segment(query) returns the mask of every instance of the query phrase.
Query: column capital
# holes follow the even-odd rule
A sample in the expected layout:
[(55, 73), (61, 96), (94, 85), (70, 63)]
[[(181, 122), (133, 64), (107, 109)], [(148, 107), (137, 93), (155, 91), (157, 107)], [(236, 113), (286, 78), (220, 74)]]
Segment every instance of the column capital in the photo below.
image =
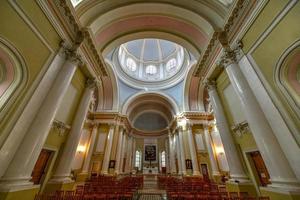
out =
[(96, 87), (97, 83), (96, 79), (88, 78), (90, 79), (87, 79), (85, 84), (86, 88), (94, 89)]
[(214, 80), (206, 80), (204, 83), (206, 88), (208, 88), (206, 89), (210, 91), (211, 90), (216, 90), (216, 81)]
[(77, 50), (78, 50), (78, 45), (74, 44), (70, 45), (65, 42), (66, 41), (61, 41), (60, 44), (61, 49), (61, 53), (66, 59), (79, 65), (83, 65), (83, 60), (81, 56), (80, 55)]

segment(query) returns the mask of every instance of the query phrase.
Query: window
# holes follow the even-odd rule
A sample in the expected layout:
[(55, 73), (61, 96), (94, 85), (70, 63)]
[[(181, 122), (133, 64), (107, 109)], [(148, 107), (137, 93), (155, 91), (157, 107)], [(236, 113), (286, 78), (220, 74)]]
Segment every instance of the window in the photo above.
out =
[(177, 62), (175, 58), (173, 58), (169, 60), (166, 65), (166, 70), (169, 71), (167, 72), (172, 71), (176, 69)]
[(146, 68), (146, 74), (151, 75), (153, 75), (157, 73), (157, 67), (153, 65), (148, 65)]
[(133, 72), (136, 71), (137, 67), (136, 62), (131, 58), (127, 58), (126, 62), (126, 66), (129, 70)]
[(166, 154), (164, 150), (161, 155), (161, 167), (166, 167)]
[(78, 5), (82, 0), (71, 0), (72, 4), (74, 7)]
[(141, 169), (142, 161), (142, 153), (140, 151), (136, 151), (135, 160), (135, 167), (139, 169), (140, 170)]

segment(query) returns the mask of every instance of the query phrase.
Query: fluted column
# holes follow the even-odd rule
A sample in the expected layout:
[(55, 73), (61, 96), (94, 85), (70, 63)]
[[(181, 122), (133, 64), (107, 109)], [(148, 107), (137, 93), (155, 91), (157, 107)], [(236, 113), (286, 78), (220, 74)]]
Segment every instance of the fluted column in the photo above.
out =
[(71, 182), (72, 180), (70, 176), (72, 162), (74, 158), (76, 153), (77, 147), (79, 143), (84, 123), (88, 110), (95, 85), (93, 81), (89, 80), (88, 79), (87, 84), (84, 93), (82, 97), (75, 117), (73, 121), (72, 126), (62, 153), (61, 158), (54, 174), (51, 180), (51, 182)]
[(241, 182), (248, 181), (248, 178), (244, 171), (237, 149), (234, 142), (233, 137), (230, 131), (228, 123), (220, 100), (216, 89), (215, 83), (211, 82), (208, 85), (209, 95), (213, 108), (216, 119), (216, 124), (220, 133), (220, 135), (224, 148), (225, 153), (228, 163), (230, 174), (231, 179), (241, 181)]
[(182, 168), (181, 155), (180, 151), (182, 150), (180, 150), (179, 139), (178, 132), (174, 134), (176, 135), (174, 136), (175, 138), (176, 151), (178, 164), (178, 174), (182, 174)]
[(175, 147), (174, 140), (170, 132), (169, 133), (169, 157), (170, 169), (170, 173), (175, 174), (176, 172), (175, 156), (174, 153), (175, 155)]
[(184, 128), (180, 127), (178, 129), (178, 135), (180, 151), (181, 162), (182, 172), (183, 175), (186, 175), (186, 168), (185, 159), (186, 161), (185, 152), (184, 146), (183, 135), (183, 129)]
[(194, 139), (191, 126), (189, 123), (187, 127), (188, 129), (187, 128), (188, 139), (189, 147), (191, 155), (192, 164), (193, 170), (193, 175), (195, 175), (199, 176), (200, 174), (198, 162), (196, 150), (195, 145)]
[(89, 145), (86, 156), (84, 162), (82, 170), (82, 172), (80, 173), (87, 174), (89, 170), (89, 167), (90, 163), (94, 148), (97, 135), (98, 129), (98, 124), (96, 124), (98, 123), (94, 124), (92, 129), (90, 138)]
[(126, 156), (125, 171), (127, 173), (131, 172), (130, 171), (131, 156), (132, 142), (132, 138), (130, 137), (128, 137), (127, 144), (126, 152)]
[(120, 170), (121, 162), (122, 149), (123, 139), (123, 135), (124, 129), (125, 128), (121, 127), (119, 129), (119, 135), (118, 142), (117, 151), (116, 158), (115, 173), (118, 174), (119, 174)]
[(277, 140), (258, 102), (253, 93), (237, 62), (235, 52), (227, 50), (225, 52), (225, 56), (223, 60), (223, 64), (228, 75), (230, 81), (235, 91), (241, 102), (244, 113), (250, 128), (255, 141), (260, 152), (262, 156), (267, 168), (270, 175), (270, 179), (273, 187), (284, 187), (299, 190), (299, 182), (296, 177)]
[(67, 54), (69, 55), (62, 68), (58, 74), (48, 94), (38, 112), (28, 131), (27, 132), (14, 157), (3, 176), (0, 182), (0, 188), (9, 188), (14, 186), (23, 185), (33, 185), (29, 181), (31, 178), (31, 174), (44, 144), (46, 140), (56, 113), (70, 84), (79, 62), (78, 56), (72, 56), (75, 54)]
[(109, 131), (107, 138), (106, 144), (104, 157), (102, 167), (102, 174), (108, 174), (108, 170), (110, 158), (111, 151), (112, 145), (114, 134), (115, 125), (111, 123)]
[(219, 175), (220, 175), (216, 159), (215, 154), (213, 149), (213, 145), (210, 134), (209, 129), (206, 125), (204, 128), (204, 133), (205, 141), (207, 149), (209, 156), (210, 161), (212, 170), (212, 175), (216, 176)]

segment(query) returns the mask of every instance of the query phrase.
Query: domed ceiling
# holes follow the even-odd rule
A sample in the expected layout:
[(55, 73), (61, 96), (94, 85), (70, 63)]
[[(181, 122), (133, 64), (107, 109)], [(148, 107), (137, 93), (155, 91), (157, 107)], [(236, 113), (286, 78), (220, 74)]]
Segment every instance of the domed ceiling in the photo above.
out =
[(177, 73), (180, 69), (183, 63), (184, 53), (183, 48), (179, 45), (175, 43), (169, 41), (158, 39), (154, 39), (148, 38), (144, 39), (134, 40), (121, 45), (119, 48), (118, 56), (119, 62), (121, 66), (125, 73), (133, 78), (144, 81), (159, 81), (167, 79), (171, 77)]

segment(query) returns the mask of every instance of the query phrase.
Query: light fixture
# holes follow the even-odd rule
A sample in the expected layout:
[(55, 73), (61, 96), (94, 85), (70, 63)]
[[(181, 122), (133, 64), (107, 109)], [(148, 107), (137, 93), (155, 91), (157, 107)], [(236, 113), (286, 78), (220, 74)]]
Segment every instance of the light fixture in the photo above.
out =
[(86, 149), (86, 146), (84, 145), (80, 145), (77, 147), (77, 151), (80, 155), (80, 153), (84, 153)]
[(216, 154), (220, 155), (224, 155), (224, 151), (223, 147), (215, 147), (216, 153)]

